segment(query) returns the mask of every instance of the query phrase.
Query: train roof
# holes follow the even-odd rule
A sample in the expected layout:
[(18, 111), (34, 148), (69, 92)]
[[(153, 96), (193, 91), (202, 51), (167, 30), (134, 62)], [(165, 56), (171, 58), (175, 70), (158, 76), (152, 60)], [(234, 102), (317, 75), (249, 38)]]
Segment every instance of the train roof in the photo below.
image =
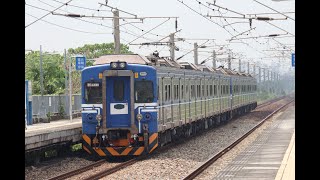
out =
[(182, 69), (186, 69), (198, 71), (209, 72), (213, 72), (219, 74), (229, 75), (233, 76), (237, 76), (252, 77), (252, 75), (244, 72), (240, 72), (233, 70), (227, 69), (222, 66), (215, 68), (204, 65), (203, 64), (197, 65), (193, 63), (187, 62), (179, 62), (171, 60), (169, 57), (159, 57), (158, 54), (152, 54), (148, 56), (144, 56), (139, 54), (111, 54), (109, 55), (105, 55), (98, 57), (100, 58), (95, 58), (95, 63), (94, 61), (93, 65), (97, 65), (108, 64), (112, 62), (119, 61), (124, 61), (128, 63), (133, 64), (150, 65), (156, 67), (168, 67)]
[(152, 62), (145, 57), (145, 56), (137, 54), (112, 54), (108, 55), (104, 55), (99, 57), (100, 58), (95, 58), (95, 62), (92, 64), (95, 65), (108, 64), (112, 62), (119, 61), (124, 61), (128, 63), (135, 64), (149, 64)]

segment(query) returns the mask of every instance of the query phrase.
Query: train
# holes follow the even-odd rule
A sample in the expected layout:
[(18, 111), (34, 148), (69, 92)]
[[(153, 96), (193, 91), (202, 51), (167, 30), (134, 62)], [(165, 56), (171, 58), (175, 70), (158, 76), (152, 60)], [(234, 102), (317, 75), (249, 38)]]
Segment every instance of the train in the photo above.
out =
[(255, 109), (257, 105), (257, 80), (249, 74), (228, 69), (223, 67), (213, 68), (206, 65), (174, 61), (169, 58), (161, 57), (154, 53), (149, 56), (145, 56), (137, 54), (123, 54), (105, 55), (96, 59), (93, 66), (86, 67), (81, 71), (82, 121), (82, 149), (91, 155), (99, 157), (122, 156), (138, 156), (152, 153), (158, 148), (168, 144), (194, 135), (227, 122), (234, 117)]

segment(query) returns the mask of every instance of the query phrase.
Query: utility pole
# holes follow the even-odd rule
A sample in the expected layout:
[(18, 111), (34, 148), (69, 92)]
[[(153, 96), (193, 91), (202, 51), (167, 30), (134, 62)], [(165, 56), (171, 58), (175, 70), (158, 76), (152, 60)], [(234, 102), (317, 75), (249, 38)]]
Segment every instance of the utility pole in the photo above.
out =
[(213, 51), (213, 67), (215, 70), (216, 66), (216, 53), (214, 49)]
[(254, 63), (253, 68), (253, 76), (256, 80), (256, 67)]
[(42, 61), (42, 47), (40, 44), (40, 84), (41, 98), (43, 98), (43, 76)]
[(69, 62), (69, 110), (70, 120), (72, 123), (72, 73), (71, 75), (72, 69), (72, 57), (70, 57)]
[(173, 60), (174, 62), (175, 58), (175, 48), (174, 37), (174, 33), (173, 33), (169, 35), (170, 41), (169, 39), (170, 45), (169, 43), (170, 47), (170, 54), (171, 60)]
[(116, 8), (113, 12), (113, 16), (114, 16), (113, 20), (114, 30), (114, 45), (115, 51), (114, 49), (114, 54), (120, 54), (120, 35), (119, 20), (119, 12)]
[(241, 59), (239, 57), (239, 72), (241, 72)]
[(67, 78), (68, 74), (67, 67), (66, 52), (66, 49), (64, 49), (64, 60), (65, 74), (65, 112), (68, 112), (66, 111), (68, 99), (67, 95), (68, 93), (68, 83)]
[(261, 67), (259, 65), (259, 73), (258, 78), (258, 82), (261, 83)]
[(229, 49), (228, 60), (228, 69), (231, 69), (231, 53)]
[(197, 43), (194, 43), (194, 61), (195, 65), (198, 65), (198, 47)]
[(45, 120), (46, 109), (44, 107), (43, 92), (43, 70), (42, 65), (43, 61), (42, 63), (43, 60), (42, 57), (43, 59), (42, 54), (42, 47), (40, 44), (40, 84), (41, 98), (40, 113), (40, 118), (44, 118)]

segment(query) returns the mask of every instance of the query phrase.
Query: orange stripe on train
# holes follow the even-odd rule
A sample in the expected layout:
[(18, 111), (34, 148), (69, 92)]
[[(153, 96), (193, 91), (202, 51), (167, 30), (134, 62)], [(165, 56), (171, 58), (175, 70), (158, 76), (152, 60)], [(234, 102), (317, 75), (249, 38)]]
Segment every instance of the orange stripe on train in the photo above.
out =
[(119, 156), (120, 154), (115, 150), (111, 147), (107, 147), (106, 149), (111, 153), (111, 155), (115, 156)]
[(83, 145), (83, 149), (89, 153), (90, 155), (91, 153), (91, 151), (89, 150), (84, 146)]
[(136, 153), (135, 151), (134, 155), (139, 155), (144, 151), (144, 147), (139, 147), (137, 151), (136, 149)]
[(95, 148), (97, 149), (93, 149), (101, 156), (106, 156), (106, 154), (99, 148)]
[(83, 134), (82, 137), (85, 141), (86, 142), (87, 142), (90, 147), (91, 145), (91, 139), (85, 134)]
[(156, 144), (155, 145), (149, 152), (150, 154), (158, 145), (158, 143)]
[(125, 149), (121, 154), (122, 155), (128, 155), (129, 153), (133, 148), (131, 147), (129, 147)]
[(150, 144), (158, 137), (158, 133), (156, 133), (152, 134), (149, 138), (149, 144)]

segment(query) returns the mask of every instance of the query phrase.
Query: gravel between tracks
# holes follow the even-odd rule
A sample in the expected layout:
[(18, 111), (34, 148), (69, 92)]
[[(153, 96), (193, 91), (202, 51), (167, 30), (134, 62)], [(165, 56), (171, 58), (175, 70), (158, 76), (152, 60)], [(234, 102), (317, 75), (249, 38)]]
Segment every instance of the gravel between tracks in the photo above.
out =
[(193, 169), (198, 165), (206, 160), (214, 154), (218, 152), (256, 125), (262, 119), (278, 107), (279, 107), (289, 101), (287, 100), (282, 100), (275, 104), (270, 105), (257, 110), (255, 110), (248, 114), (231, 121), (227, 124), (208, 131), (183, 143), (168, 149), (162, 152), (157, 152), (150, 158), (139, 162), (108, 176), (107, 176), (102, 179), (181, 179), (187, 175), (189, 171)]
[(82, 167), (90, 164), (94, 162), (83, 158), (75, 157), (68, 157), (66, 158), (61, 158), (54, 160), (46, 162), (40, 163), (39, 165), (35, 166), (26, 167), (25, 170), (25, 179), (28, 180), (40, 180), (52, 178), (56, 176)]

